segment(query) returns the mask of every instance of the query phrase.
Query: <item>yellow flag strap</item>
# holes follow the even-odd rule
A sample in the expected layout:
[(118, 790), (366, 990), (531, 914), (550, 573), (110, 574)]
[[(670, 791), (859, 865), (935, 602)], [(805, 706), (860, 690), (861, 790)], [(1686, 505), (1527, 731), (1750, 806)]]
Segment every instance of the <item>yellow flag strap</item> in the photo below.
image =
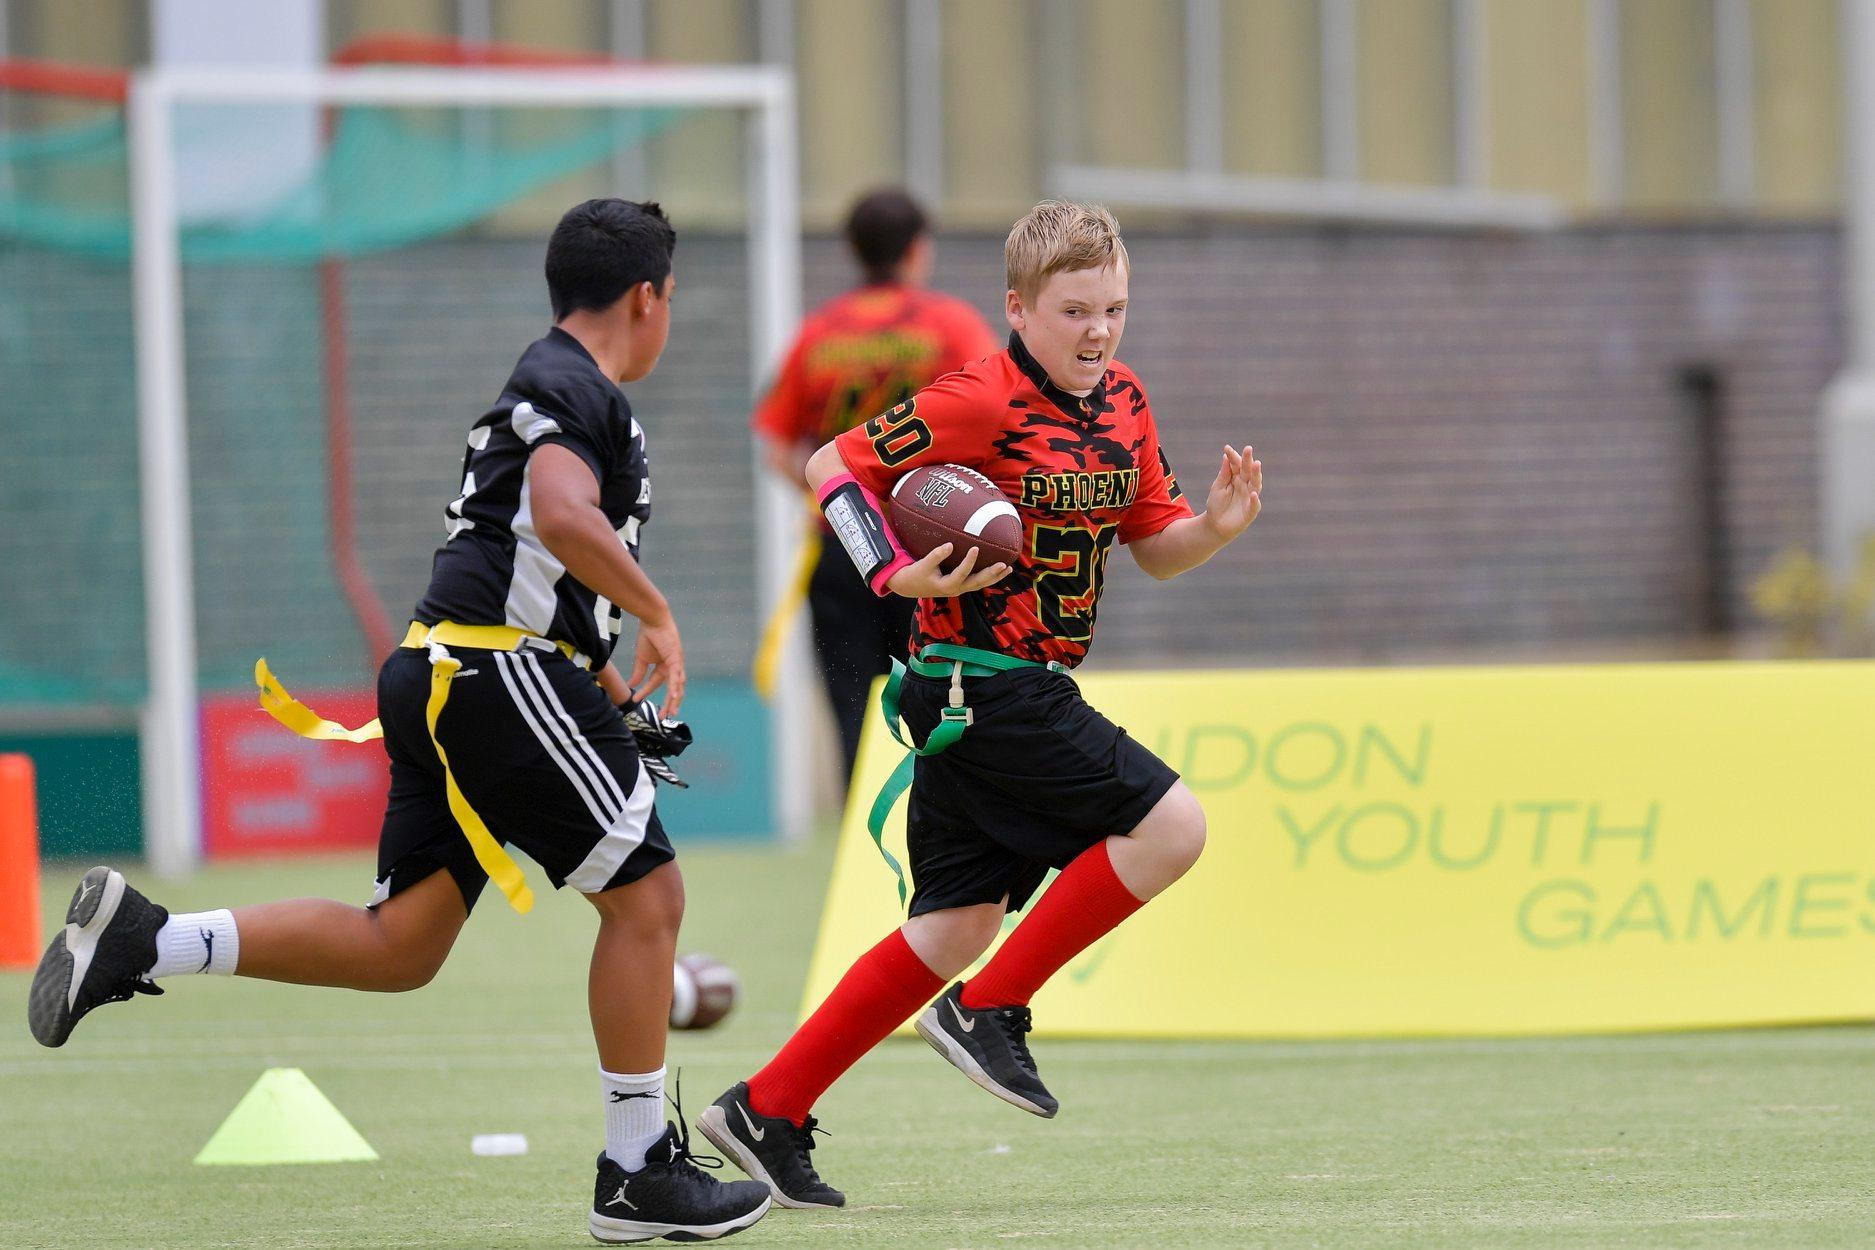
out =
[(771, 701), (776, 688), (782, 655), (789, 627), (807, 599), (811, 580), (821, 555), (822, 545), (819, 540), (818, 513), (816, 509), (805, 540), (800, 545), (795, 567), (763, 629), (752, 667), (752, 680), (759, 697)]
[[(406, 648), (428, 650), (432, 669), (430, 694), (426, 707), (426, 724), (437, 758), (444, 768), (447, 803), (480, 865), (518, 913), (531, 911), (535, 899), (520, 868), (502, 847), (462, 793), (437, 735), (437, 723), (460, 663), (443, 648), (450, 644), (484, 649), (512, 651), (527, 645), (534, 635), (500, 626), (463, 626), (445, 622), (432, 627), (413, 623), (402, 644)], [(309, 739), (364, 743), (383, 737), (379, 719), (353, 730), (321, 717), (286, 691), (262, 659), (256, 662), (255, 675), (260, 689), (262, 707), (293, 732)]]
[(469, 842), (479, 864), (517, 912), (524, 914), (532, 910), (534, 898), (519, 867), (493, 836), (461, 791), (437, 734), (437, 721), (448, 697), (450, 684), (461, 663), (438, 646), (430, 647), (431, 691), (426, 708), (426, 723), (438, 760), (443, 764), (447, 800), (452, 813)]
[(289, 694), (273, 675), (264, 658), (256, 661), (255, 678), (260, 690), (260, 705), (282, 724), (300, 736), (315, 740), (333, 740), (362, 743), (382, 738), (381, 722), (375, 718), (357, 729), (349, 729), (333, 721), (321, 717)]

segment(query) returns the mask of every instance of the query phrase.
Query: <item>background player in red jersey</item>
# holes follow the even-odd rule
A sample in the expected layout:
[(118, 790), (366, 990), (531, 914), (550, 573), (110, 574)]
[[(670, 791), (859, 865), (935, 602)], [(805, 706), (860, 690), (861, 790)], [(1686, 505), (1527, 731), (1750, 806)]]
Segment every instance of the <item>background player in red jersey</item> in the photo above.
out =
[[(948, 376), (814, 453), (806, 474), (835, 530), (873, 591), (919, 599), (904, 720), (928, 750), (937, 727), (969, 717), (954, 745), (918, 759), (907, 824), (914, 890), (908, 921), (861, 958), (764, 1070), (723, 1094), (698, 1121), (707, 1136), (788, 1206), (841, 1206), (845, 1200), (811, 1166), (812, 1104), (835, 1079), (979, 957), (996, 937), (1006, 913), (1025, 905), (1052, 866), (1061, 875), (978, 975), (947, 990), (918, 1017), (918, 1033), (981, 1087), (1044, 1118), (1057, 1112), (1027, 1045), (1030, 997), (1053, 973), (1190, 869), (1204, 846), (1205, 818), (1199, 803), (1168, 766), (1085, 703), (1067, 672), (1087, 654), (1110, 546), (1117, 538), (1152, 577), (1169, 578), (1200, 565), (1248, 527), (1260, 510), (1261, 466), (1250, 451), (1224, 447), (1203, 515), (1193, 515), (1163, 454), (1143, 385), (1114, 355), (1125, 325), (1129, 263), (1114, 220), (1102, 209), (1049, 200), (1018, 221), (1006, 241), (1008, 349)], [(957, 463), (984, 473), (1015, 501), (1025, 529), (1018, 566), (974, 569), (974, 552), (943, 574), (948, 544), (914, 562), (893, 537), (879, 501), (905, 471), (929, 463)]]
[[(925, 211), (901, 189), (878, 189), (858, 199), (849, 212), (844, 233), (863, 272), (863, 284), (828, 303), (807, 320), (752, 420), (773, 469), (797, 484), (813, 451), (847, 430), (909, 398), (938, 377), (998, 350), (998, 343), (978, 312), (959, 299), (924, 289), (933, 267), (934, 248)], [(846, 778), (852, 773), (871, 684), (906, 654), (913, 602), (895, 595), (877, 596), (853, 576), (829, 529), (819, 526), (820, 553), (807, 593), (815, 650), (840, 737)]]

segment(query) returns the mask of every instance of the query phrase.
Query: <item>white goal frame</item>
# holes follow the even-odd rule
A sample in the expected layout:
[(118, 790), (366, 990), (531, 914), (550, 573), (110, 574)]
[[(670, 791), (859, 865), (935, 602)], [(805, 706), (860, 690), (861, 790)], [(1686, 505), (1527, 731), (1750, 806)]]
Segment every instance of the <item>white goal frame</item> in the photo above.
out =
[[(132, 263), (144, 585), (149, 691), (139, 722), (145, 852), (158, 876), (189, 872), (201, 855), (199, 719), (179, 222), (172, 119), (179, 104), (726, 108), (752, 114), (747, 150), (752, 378), (758, 388), (786, 350), (800, 319), (802, 266), (795, 97), (792, 73), (773, 67), (631, 67), (566, 69), (332, 68), (303, 71), (155, 67), (133, 77), (127, 106), (132, 204)], [(787, 709), (799, 709), (812, 694), (803, 632), (796, 630), (771, 711), (772, 812), (783, 838), (804, 838), (812, 821), (814, 746)], [(799, 536), (798, 501), (756, 462), (758, 629), (781, 593)]]

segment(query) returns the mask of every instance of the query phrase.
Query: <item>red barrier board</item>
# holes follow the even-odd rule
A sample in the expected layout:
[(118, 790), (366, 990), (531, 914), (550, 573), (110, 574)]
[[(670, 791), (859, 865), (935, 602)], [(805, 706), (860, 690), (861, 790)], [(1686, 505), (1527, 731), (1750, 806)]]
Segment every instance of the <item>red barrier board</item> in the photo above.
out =
[[(205, 697), (202, 702), (201, 762), (205, 856), (216, 858), (366, 848), (376, 843), (389, 785), (387, 758), (381, 743), (315, 742), (294, 735), (258, 706), (252, 694)], [(373, 694), (359, 691), (310, 691), (301, 697), (322, 714), (349, 726), (365, 723), (377, 714)]]

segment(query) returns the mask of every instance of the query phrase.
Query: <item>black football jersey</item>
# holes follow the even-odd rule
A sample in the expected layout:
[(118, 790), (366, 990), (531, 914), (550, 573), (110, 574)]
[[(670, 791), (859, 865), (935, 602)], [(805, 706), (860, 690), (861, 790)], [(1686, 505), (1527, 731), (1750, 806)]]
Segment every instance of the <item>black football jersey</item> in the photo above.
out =
[(641, 529), (651, 516), (651, 492), (643, 434), (624, 395), (574, 337), (556, 327), (525, 350), (497, 402), (470, 430), (458, 497), (446, 506), (447, 539), (434, 556), (431, 584), (414, 612), (425, 625), (447, 620), (465, 624), (512, 626), (573, 647), (597, 669), (610, 658), (622, 627), (623, 611), (575, 579), (541, 542), (534, 529), (530, 497), (531, 453), (547, 443), (567, 447), (590, 466), (599, 483), (601, 508), (634, 559), (639, 555)]

